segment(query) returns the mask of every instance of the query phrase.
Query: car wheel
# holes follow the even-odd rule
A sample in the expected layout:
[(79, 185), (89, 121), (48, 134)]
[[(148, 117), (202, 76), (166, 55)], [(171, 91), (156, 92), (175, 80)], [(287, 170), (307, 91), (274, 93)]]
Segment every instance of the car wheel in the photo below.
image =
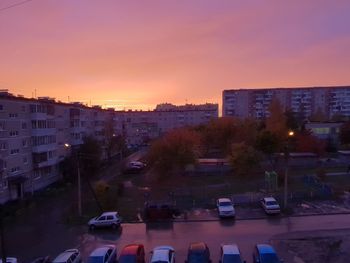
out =
[(90, 226), (90, 230), (95, 230), (96, 226), (93, 224), (91, 225)]
[(111, 225), (112, 229), (117, 229), (118, 227), (118, 225), (114, 223)]

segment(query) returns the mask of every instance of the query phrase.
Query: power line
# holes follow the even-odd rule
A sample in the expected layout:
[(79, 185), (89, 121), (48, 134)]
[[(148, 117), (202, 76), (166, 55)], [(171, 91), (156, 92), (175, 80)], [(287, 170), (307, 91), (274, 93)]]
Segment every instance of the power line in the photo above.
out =
[(0, 12), (11, 8), (25, 4), (34, 0), (24, 0), (26, 1), (22, 1), (11, 5), (6, 7), (0, 8)]

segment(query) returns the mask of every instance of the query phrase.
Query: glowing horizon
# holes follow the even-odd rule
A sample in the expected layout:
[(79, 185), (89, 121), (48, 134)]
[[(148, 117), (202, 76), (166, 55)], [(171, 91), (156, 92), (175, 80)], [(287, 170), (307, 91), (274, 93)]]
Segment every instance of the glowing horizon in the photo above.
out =
[[(284, 87), (350, 85), (350, 49), (350, 1), (327, 1), (323, 0), (282, 2), (273, 0), (267, 1), (211, 1), (207, 0), (199, 1), (161, 1), (143, 2), (106, 0), (102, 2), (91, 0), (48, 0), (34, 0), (23, 5), (0, 12), (0, 58), (0, 88), (26, 97), (39, 96), (49, 96), (65, 102), (79, 101), (103, 106), (107, 105), (123, 109), (153, 109), (157, 104), (167, 102), (175, 104), (195, 103), (200, 104), (208, 102), (221, 104), (222, 91), (226, 89), (266, 87)], [(0, 9), (15, 3), (15, 0), (2, 0)]]

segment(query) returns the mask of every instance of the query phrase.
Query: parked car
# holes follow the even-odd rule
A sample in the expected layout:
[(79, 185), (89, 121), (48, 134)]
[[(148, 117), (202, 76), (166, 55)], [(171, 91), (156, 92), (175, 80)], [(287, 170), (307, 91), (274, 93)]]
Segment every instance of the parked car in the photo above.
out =
[(97, 248), (92, 252), (91, 253), (88, 259), (88, 263), (114, 263), (116, 262), (116, 258), (117, 252), (116, 247), (113, 245), (107, 245)]
[(121, 219), (118, 213), (119, 212), (113, 211), (115, 212), (105, 212), (99, 216), (91, 219), (88, 223), (89, 228), (93, 230), (94, 229), (98, 227), (110, 227), (115, 228), (119, 227), (121, 223)]
[(65, 251), (57, 256), (52, 262), (55, 263), (81, 263), (82, 261), (81, 255), (78, 249), (69, 249)]
[(126, 246), (125, 246), (121, 252), (118, 261), (118, 263), (145, 263), (145, 253), (144, 246), (141, 244), (131, 244)]
[(151, 253), (152, 254), (150, 263), (174, 263), (175, 261), (175, 251), (173, 247), (169, 246), (157, 246), (159, 247), (155, 247)]
[(51, 259), (50, 256), (44, 256), (46, 257), (41, 257), (34, 259), (36, 260), (31, 261), (31, 263), (51, 263)]
[(145, 219), (153, 221), (154, 220), (161, 220), (172, 219), (174, 214), (175, 210), (172, 204), (168, 202), (159, 202), (149, 201), (144, 203), (144, 213)]
[(282, 263), (283, 261), (279, 259), (274, 249), (271, 245), (265, 244), (257, 244), (254, 250), (253, 257), (253, 262), (256, 263)]
[(219, 217), (235, 217), (235, 210), (233, 202), (228, 198), (219, 198), (217, 201), (217, 206)]
[(242, 260), (240, 251), (237, 245), (235, 244), (227, 244), (221, 246), (221, 251), (220, 262), (218, 263), (244, 263), (247, 261)]
[(279, 214), (280, 212), (280, 207), (278, 203), (275, 198), (271, 197), (266, 197), (261, 200), (261, 204), (263, 208), (267, 214)]
[(146, 164), (140, 161), (131, 161), (128, 163), (127, 164), (124, 169), (124, 172), (129, 173), (136, 172), (134, 173), (142, 171), (146, 166)]
[[(17, 263), (18, 262), (17, 258), (13, 257), (6, 257), (6, 263)], [(2, 263), (3, 262), (1, 256), (0, 259), (0, 263)]]
[(186, 263), (211, 263), (210, 254), (210, 252), (208, 246), (203, 242), (197, 242), (195, 243), (191, 243), (188, 250), (187, 259), (185, 262)]

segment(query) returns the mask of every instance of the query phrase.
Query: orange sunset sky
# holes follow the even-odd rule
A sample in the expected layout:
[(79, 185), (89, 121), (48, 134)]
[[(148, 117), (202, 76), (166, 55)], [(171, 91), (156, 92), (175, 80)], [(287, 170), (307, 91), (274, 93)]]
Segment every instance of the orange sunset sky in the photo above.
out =
[(36, 90), (37, 96), (49, 96), (64, 101), (75, 101), (90, 102), (107, 107), (142, 109), (153, 109), (157, 103), (170, 102), (175, 104), (212, 102), (221, 103), (222, 90), (241, 88), (340, 85), (350, 85), (350, 1), (296, 0), (291, 1), (271, 0), (244, 0), (240, 1), (228, 0), (175, 0), (120, 1), (112, 0), (32, 0), (11, 8), (6, 8), (23, 0), (0, 0), (0, 89), (8, 89), (13, 93), (32, 97)]

